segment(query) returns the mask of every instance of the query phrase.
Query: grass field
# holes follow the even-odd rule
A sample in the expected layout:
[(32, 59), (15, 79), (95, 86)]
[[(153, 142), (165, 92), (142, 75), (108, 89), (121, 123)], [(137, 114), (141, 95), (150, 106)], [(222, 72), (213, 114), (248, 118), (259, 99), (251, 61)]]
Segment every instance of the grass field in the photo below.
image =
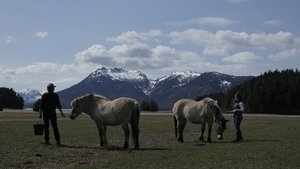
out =
[(62, 147), (56, 147), (53, 135), (52, 128), (50, 128), (51, 145), (47, 146), (43, 144), (44, 141), (43, 136), (35, 136), (33, 133), (33, 124), (38, 121), (37, 114), (32, 112), (20, 112), (7, 110), (0, 113), (0, 168), (102, 168), (114, 168), (131, 169), (136, 168), (151, 169), (168, 169), (185, 168), (189, 169), (198, 168), (260, 168), (264, 169), (269, 168), (300, 168), (300, 117), (277, 117), (245, 116), (242, 125), (242, 129), (244, 136), (244, 142), (240, 143), (233, 143), (234, 137), (234, 130), (231, 116), (226, 117), (230, 120), (228, 128), (225, 132), (223, 141), (218, 141), (214, 129), (212, 135), (213, 143), (198, 142), (198, 139), (200, 126), (188, 123), (184, 133), (185, 143), (181, 144), (176, 142), (174, 134), (173, 118), (169, 115), (142, 115), (140, 121), (140, 142), (141, 146), (140, 150), (134, 150), (130, 139), (130, 150), (121, 150), (124, 138), (123, 132), (120, 126), (108, 127), (108, 142), (109, 146), (106, 148), (98, 148), (99, 140), (98, 132), (94, 123), (90, 118), (84, 115), (79, 116), (76, 120), (72, 121), (67, 118), (63, 119), (59, 118), (58, 123), (61, 135)]

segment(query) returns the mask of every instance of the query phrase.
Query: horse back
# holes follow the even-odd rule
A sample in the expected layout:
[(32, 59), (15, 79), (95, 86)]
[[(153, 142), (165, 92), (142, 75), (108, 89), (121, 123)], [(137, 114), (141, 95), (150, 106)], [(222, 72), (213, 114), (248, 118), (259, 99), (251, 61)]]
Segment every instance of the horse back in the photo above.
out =
[(204, 105), (201, 101), (197, 101), (190, 99), (181, 99), (176, 102), (173, 107), (173, 115), (178, 119), (183, 119), (183, 118), (191, 122), (196, 124), (208, 122), (211, 123), (213, 120), (213, 115), (209, 113), (206, 111), (206, 107)]
[(133, 113), (139, 113), (139, 108), (138, 103), (135, 99), (123, 97), (110, 101), (108, 101), (104, 103), (102, 103), (100, 107), (102, 107), (101, 110), (102, 121), (104, 124), (111, 125), (126, 124), (130, 122), (134, 116), (137, 116)]
[(185, 106), (191, 102), (195, 101), (191, 99), (181, 99), (176, 102), (175, 103), (172, 110), (173, 114), (173, 115), (177, 117), (178, 116), (183, 116), (184, 112), (184, 108), (187, 107)]
[(134, 99), (125, 97), (121, 97), (116, 99), (112, 101), (111, 100), (111, 105), (114, 109), (115, 113), (120, 114), (125, 114), (129, 116), (130, 115), (131, 117), (131, 113), (135, 111), (135, 110), (140, 107), (139, 106), (138, 102)]

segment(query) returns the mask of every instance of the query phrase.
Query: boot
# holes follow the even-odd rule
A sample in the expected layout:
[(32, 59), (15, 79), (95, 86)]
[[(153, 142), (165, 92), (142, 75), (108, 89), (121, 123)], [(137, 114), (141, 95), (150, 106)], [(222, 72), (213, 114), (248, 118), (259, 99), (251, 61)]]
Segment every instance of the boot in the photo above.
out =
[(56, 145), (59, 146), (61, 146), (61, 144), (60, 140), (57, 140), (57, 141)]
[(242, 133), (243, 132), (239, 131), (239, 138), (241, 142), (243, 139)]
[(50, 140), (45, 140), (45, 145), (51, 145), (49, 141)]
[(236, 140), (235, 138), (234, 142), (239, 142), (243, 140), (243, 139), (241, 131), (237, 131), (236, 134)]

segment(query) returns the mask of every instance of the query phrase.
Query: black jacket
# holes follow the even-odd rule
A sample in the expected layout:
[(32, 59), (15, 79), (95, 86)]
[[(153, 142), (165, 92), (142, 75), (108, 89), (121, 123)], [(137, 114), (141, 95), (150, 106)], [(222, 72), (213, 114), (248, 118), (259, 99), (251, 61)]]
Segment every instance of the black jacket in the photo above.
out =
[(52, 113), (50, 112), (55, 112), (55, 108), (62, 109), (62, 107), (58, 96), (57, 93), (51, 92), (47, 92), (42, 95), (41, 101), (40, 108), (44, 113), (47, 112)]

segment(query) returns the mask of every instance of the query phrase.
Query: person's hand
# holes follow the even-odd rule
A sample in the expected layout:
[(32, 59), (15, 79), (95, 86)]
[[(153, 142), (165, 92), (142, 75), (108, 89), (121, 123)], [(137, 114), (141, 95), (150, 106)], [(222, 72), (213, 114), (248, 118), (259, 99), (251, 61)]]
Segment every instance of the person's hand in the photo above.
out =
[(225, 112), (228, 113), (226, 114), (233, 113), (233, 111), (231, 110), (229, 110)]

